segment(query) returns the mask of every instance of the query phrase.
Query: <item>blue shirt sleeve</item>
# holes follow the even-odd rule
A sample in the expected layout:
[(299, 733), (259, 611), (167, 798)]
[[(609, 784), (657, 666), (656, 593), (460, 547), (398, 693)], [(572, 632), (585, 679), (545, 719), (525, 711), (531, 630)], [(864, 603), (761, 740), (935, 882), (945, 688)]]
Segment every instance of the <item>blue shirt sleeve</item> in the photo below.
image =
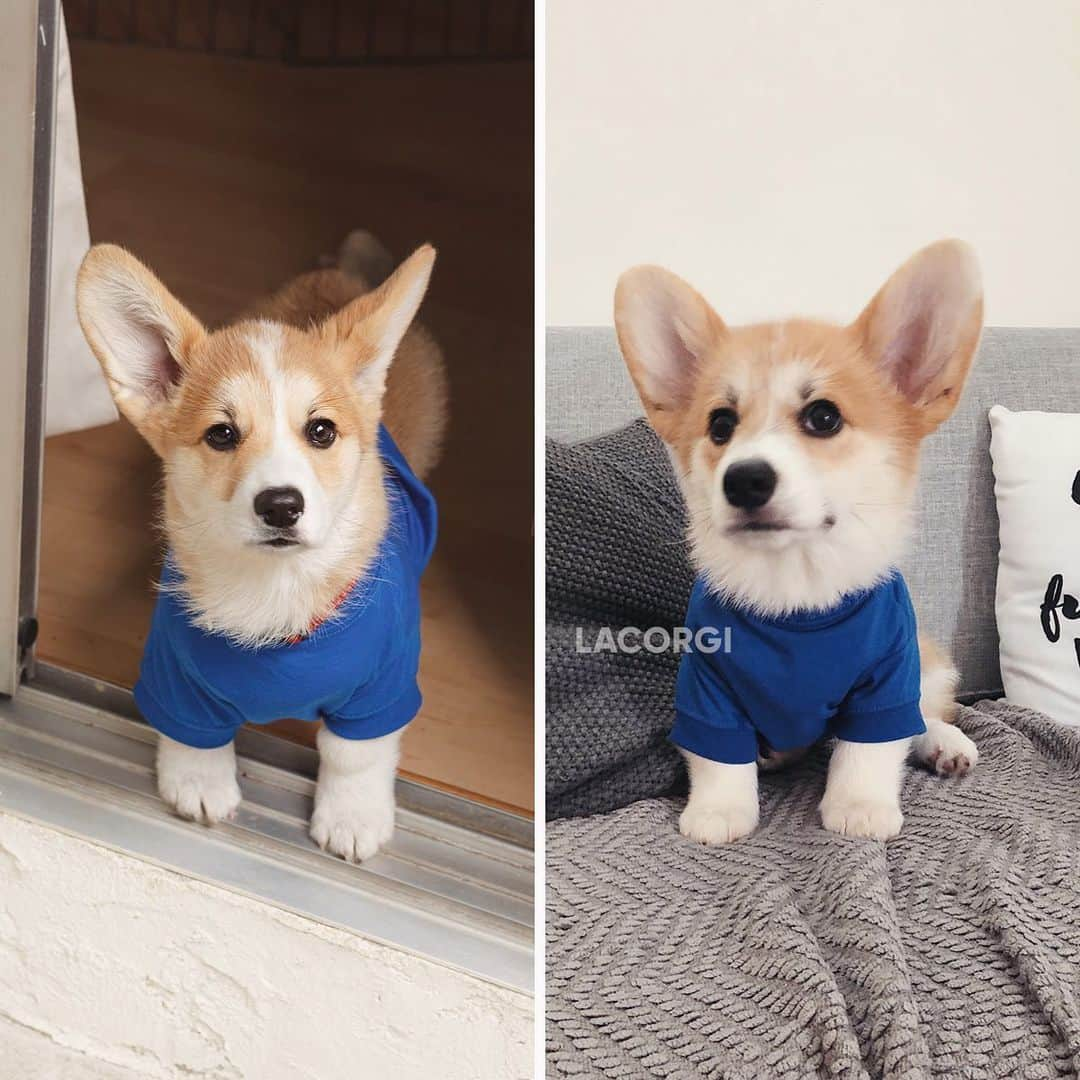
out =
[(423, 700), (416, 678), (417, 658), (412, 649), (405, 653), (396, 655), (391, 662), (384, 665), (342, 706), (331, 715), (324, 715), (325, 726), (336, 735), (349, 739), (373, 739), (389, 734), (406, 726), (419, 712)]
[[(244, 717), (234, 706), (212, 693), (183, 659), (177, 638), (182, 635), (182, 623), (186, 616), (174, 596), (166, 592), (158, 597), (141, 664), (139, 679), (134, 689), (135, 701), (142, 715), (152, 727), (175, 741), (196, 748), (215, 748), (229, 743), (244, 722)], [(170, 581), (168, 573), (162, 579), (166, 582)]]
[(755, 729), (733, 701), (708, 661), (692, 652), (682, 655), (675, 693), (676, 719), (670, 737), (675, 746), (711, 760), (728, 764), (746, 764), (756, 761), (758, 749)]
[(833, 734), (846, 741), (867, 743), (886, 742), (921, 734), (926, 730), (920, 707), (920, 688), (921, 674), (917, 636), (913, 632), (907, 635), (903, 645), (876, 661), (848, 695), (833, 726)]
[(385, 427), (380, 425), (378, 436), (378, 448), (387, 472), (387, 493), (391, 503), (391, 527), (400, 530), (411, 560), (419, 576), (431, 558), (437, 535), (437, 507), (433, 496), (415, 474)]

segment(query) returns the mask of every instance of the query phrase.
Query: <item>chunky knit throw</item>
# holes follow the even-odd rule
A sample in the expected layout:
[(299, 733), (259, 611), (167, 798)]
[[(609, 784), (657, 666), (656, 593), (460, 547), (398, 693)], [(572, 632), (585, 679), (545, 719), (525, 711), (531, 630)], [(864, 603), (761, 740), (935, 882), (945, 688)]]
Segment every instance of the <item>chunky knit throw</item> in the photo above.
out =
[(840, 837), (822, 830), (816, 809), (824, 788), (828, 746), (790, 770), (762, 776), (762, 823), (754, 835), (729, 845), (709, 848), (687, 841), (676, 830), (682, 799), (649, 799), (606, 814), (549, 823), (546, 836), (548, 1076), (594, 1078), (924, 1078), (1035, 1078), (1080, 1076), (1080, 732), (1000, 701), (962, 709), (958, 723), (980, 745), (980, 762), (968, 777), (946, 779), (909, 767), (903, 791), (905, 822), (900, 836), (886, 843)]

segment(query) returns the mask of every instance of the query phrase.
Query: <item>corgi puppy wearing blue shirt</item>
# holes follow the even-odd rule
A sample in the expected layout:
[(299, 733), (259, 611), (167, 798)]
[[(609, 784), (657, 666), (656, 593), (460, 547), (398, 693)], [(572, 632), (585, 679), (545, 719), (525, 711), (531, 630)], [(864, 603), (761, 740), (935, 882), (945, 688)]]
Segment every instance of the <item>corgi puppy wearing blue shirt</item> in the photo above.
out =
[(166, 559), (134, 698), (145, 718), (158, 731), (157, 778), (160, 795), (180, 816), (210, 824), (229, 818), (240, 804), (233, 739), (242, 723), (296, 717), (322, 722), (317, 735), (320, 762), (310, 834), (321, 847), (353, 862), (368, 858), (390, 839), (394, 821), (394, 782), (402, 730), (419, 709), (419, 579), (435, 540), (435, 506), (421, 480), (438, 459), (446, 416), (446, 386), (441, 351), (413, 320), (427, 287), (436, 253), (422, 246), (392, 273), (390, 257), (370, 234), (357, 231), (343, 245), (339, 267), (301, 275), (233, 325), (209, 331), (133, 256), (112, 244), (92, 247), (79, 273), (77, 299), (82, 328), (108, 379), (116, 404), (163, 460)]
[(687, 505), (690, 548), (697, 575), (686, 620), (690, 631), (731, 628), (731, 652), (712, 652), (692, 645), (680, 660), (672, 738), (687, 760), (691, 791), (679, 827), (686, 837), (712, 845), (748, 835), (759, 823), (757, 772), (797, 756), (823, 736), (836, 736), (820, 811), (825, 829), (848, 835), (886, 840), (901, 830), (900, 781), (908, 754), (941, 774), (960, 774), (975, 766), (979, 754), (972, 740), (950, 723), (957, 675), (943, 652), (917, 634), (912, 604), (896, 564), (910, 531), (920, 443), (955, 410), (982, 328), (982, 293), (977, 262), (966, 244), (944, 240), (921, 251), (896, 271), (850, 326), (802, 320), (730, 328), (690, 285), (661, 267), (643, 266), (626, 271), (615, 290), (615, 321), (621, 349), (652, 426), (667, 446)]

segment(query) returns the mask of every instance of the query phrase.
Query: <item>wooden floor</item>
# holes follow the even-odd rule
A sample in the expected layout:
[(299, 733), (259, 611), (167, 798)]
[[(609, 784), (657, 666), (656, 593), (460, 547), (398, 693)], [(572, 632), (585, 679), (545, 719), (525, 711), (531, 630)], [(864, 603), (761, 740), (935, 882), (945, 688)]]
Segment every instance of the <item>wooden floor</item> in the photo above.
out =
[[(354, 227), (370, 227), (399, 255), (430, 239), (440, 254), (422, 317), (444, 346), (451, 380), (452, 416), (446, 455), (430, 482), (440, 504), (441, 540), (424, 583), (423, 712), (405, 736), (403, 768), (410, 775), (519, 810), (532, 810), (532, 566), (533, 266), (532, 66), (525, 64), (313, 69), (95, 42), (72, 42), (73, 66), (92, 239), (122, 243), (144, 259), (197, 315), (216, 324), (328, 252)], [(39, 654), (45, 659), (128, 687), (133, 683), (149, 619), (160, 544), (152, 529), (159, 469), (151, 453), (125, 422), (46, 441)], [(284, 725), (283, 735), (311, 742), (311, 725)]]

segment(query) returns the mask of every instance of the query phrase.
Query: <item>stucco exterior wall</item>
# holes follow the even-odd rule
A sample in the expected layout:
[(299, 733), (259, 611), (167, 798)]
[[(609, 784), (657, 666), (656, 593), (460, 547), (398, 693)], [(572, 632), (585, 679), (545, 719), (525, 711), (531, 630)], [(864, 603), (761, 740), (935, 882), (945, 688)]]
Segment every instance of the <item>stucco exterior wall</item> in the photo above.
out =
[(335, 1080), (339, 1078), (514, 1080), (532, 1075), (532, 998), (216, 887), (205, 884), (10, 815), (0, 813), (0, 1062), (4, 1061), (5, 1031), (20, 1030), (19, 1053), (76, 1054), (86, 1059), (86, 1075), (114, 1076), (114, 1071), (93, 1072), (90, 1062), (100, 1062), (148, 1079), (197, 1076), (222, 1080)]

